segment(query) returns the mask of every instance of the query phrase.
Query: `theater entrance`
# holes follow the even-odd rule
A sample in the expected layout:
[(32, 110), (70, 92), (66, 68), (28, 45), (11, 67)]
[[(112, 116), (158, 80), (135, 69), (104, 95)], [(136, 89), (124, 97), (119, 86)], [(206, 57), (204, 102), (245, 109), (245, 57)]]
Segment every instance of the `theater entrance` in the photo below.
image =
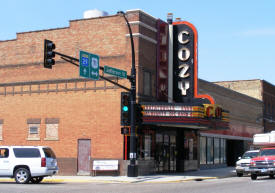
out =
[(176, 144), (176, 132), (159, 132), (157, 133), (156, 134), (156, 151), (155, 156), (156, 168), (156, 172), (161, 173), (165, 173), (176, 172), (176, 159), (177, 155)]

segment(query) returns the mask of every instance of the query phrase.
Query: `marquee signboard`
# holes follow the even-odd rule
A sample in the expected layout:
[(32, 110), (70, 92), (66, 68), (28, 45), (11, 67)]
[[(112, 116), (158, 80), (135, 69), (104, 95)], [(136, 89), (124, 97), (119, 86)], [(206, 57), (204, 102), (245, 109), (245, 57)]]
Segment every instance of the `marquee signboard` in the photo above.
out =
[(144, 109), (143, 114), (143, 120), (144, 124), (150, 124), (179, 125), (177, 124), (188, 126), (190, 127), (195, 126), (199, 128), (208, 128), (223, 129), (228, 128), (229, 116), (229, 112), (223, 109), (217, 105), (208, 104), (197, 106), (187, 105), (183, 103), (175, 103), (171, 104), (163, 103), (154, 103), (156, 104), (148, 103), (142, 103), (143, 109)]

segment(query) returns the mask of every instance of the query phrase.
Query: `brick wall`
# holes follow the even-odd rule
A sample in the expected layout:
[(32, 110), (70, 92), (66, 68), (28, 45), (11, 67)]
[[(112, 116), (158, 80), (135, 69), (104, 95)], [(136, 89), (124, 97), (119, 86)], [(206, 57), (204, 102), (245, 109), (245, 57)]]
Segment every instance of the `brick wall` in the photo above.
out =
[(263, 113), (263, 117), (265, 117), (264, 121), (263, 119), (263, 124), (266, 132), (274, 131), (275, 129), (275, 86), (272, 84), (268, 82), (263, 80), (262, 83), (262, 91), (264, 107)]
[(263, 132), (263, 127), (261, 123), (258, 119), (262, 114), (263, 108), (262, 101), (246, 95), (233, 91), (232, 90), (203, 80), (199, 80), (199, 92), (202, 94), (208, 94), (214, 98), (216, 104), (221, 105), (221, 107), (229, 111), (230, 121), (229, 125), (230, 129), (221, 131), (210, 131), (210, 132), (218, 134), (247, 137), (252, 138), (254, 134)]
[(262, 124), (264, 128), (264, 132), (269, 132), (275, 130), (275, 86), (267, 81), (263, 80), (255, 79), (257, 80), (250, 80), (230, 81), (226, 81), (216, 82), (214, 83), (224, 87), (225, 87), (244, 94), (253, 97), (262, 101), (263, 105), (262, 112), (258, 115), (258, 119), (261, 124)]
[[(15, 40), (0, 41), (0, 117), (2, 125), (2, 132), (0, 136), (0, 145), (46, 145), (52, 147), (58, 158), (60, 169), (60, 175), (77, 174), (77, 155), (78, 139), (91, 139), (91, 159), (118, 159), (122, 164), (120, 168), (125, 169), (123, 163), (123, 136), (120, 132), (120, 94), (123, 90), (105, 81), (97, 81), (85, 80), (79, 77), (79, 72), (77, 67), (62, 60), (59, 56), (55, 57), (56, 63), (51, 70), (43, 68), (44, 39), (52, 40), (56, 45), (56, 51), (78, 58), (80, 49), (100, 56), (100, 66), (106, 65), (121, 69), (127, 70), (129, 76), (131, 67), (131, 47), (128, 28), (123, 17), (115, 15), (97, 18), (76, 20), (70, 21), (69, 27), (55, 29), (18, 33)], [(139, 37), (134, 37), (136, 59), (137, 75), (142, 79), (142, 73), (144, 69), (148, 69), (155, 73), (155, 45)], [(141, 11), (131, 11), (127, 15), (130, 22), (141, 20), (147, 24), (154, 27), (156, 21)], [(47, 119), (58, 120), (58, 138), (50, 140), (46, 136)], [(28, 119), (40, 119), (39, 132), (35, 140), (28, 140)], [(142, 33), (155, 39), (155, 33), (136, 24), (131, 24), (133, 33)], [(129, 88), (129, 80), (112, 79)], [(143, 95), (142, 82), (140, 79), (137, 88), (139, 95)]]
[(254, 80), (247, 80), (233, 81), (229, 81), (213, 82), (216, 84), (230, 89), (241, 93), (255, 98), (257, 99), (262, 100), (262, 92), (261, 94), (262, 87), (261, 80), (256, 79)]

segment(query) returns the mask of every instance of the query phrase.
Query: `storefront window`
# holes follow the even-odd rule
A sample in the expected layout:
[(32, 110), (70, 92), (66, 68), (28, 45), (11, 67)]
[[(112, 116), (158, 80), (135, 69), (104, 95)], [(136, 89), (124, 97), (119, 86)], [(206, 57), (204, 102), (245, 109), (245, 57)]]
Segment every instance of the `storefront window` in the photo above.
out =
[(213, 138), (209, 137), (207, 139), (207, 164), (213, 164), (213, 159), (214, 155), (213, 148)]
[(151, 158), (151, 151), (152, 139), (151, 135), (145, 135), (144, 138), (144, 159), (146, 160), (150, 160)]
[(159, 133), (157, 133), (156, 136), (156, 155), (155, 153), (156, 157), (155, 155), (156, 164), (156, 168), (158, 172), (162, 172), (163, 170), (163, 135)]
[(225, 140), (226, 139), (221, 139), (221, 143), (220, 147), (221, 145), (220, 151), (221, 149), (221, 161), (222, 165), (224, 163), (226, 163), (226, 150), (225, 143), (226, 145)]
[(206, 164), (206, 137), (200, 137), (200, 164)]
[(200, 164), (224, 164), (226, 163), (226, 139), (210, 137), (201, 136), (200, 139)]
[(220, 139), (218, 138), (214, 138), (214, 164), (219, 164), (220, 162)]
[[(152, 160), (155, 155), (156, 148), (155, 141), (156, 140), (155, 136), (155, 132), (151, 130), (148, 129), (144, 129), (140, 135), (138, 137), (137, 145), (137, 149), (138, 159), (143, 160)], [(128, 151), (130, 148), (130, 143), (127, 143), (128, 147)], [(129, 138), (128, 142), (130, 140)]]
[(189, 140), (188, 146), (189, 144), (189, 157), (188, 155), (189, 159), (190, 160), (194, 160), (194, 150), (193, 152), (194, 143), (193, 139), (189, 139), (188, 142)]

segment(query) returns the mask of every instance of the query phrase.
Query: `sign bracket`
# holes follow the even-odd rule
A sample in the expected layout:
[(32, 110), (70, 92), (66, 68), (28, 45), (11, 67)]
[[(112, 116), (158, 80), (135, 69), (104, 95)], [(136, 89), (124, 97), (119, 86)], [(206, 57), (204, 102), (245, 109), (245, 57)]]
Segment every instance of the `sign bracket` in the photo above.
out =
[[(74, 62), (75, 61), (79, 62), (79, 59), (69, 56), (63, 54), (58, 52), (54, 51), (57, 55), (60, 55), (62, 59), (78, 67), (79, 67), (79, 64)], [(130, 91), (130, 89), (120, 84), (105, 77), (101, 75), (99, 75), (100, 78), (109, 82), (125, 90)], [(102, 66), (98, 67), (100, 68), (100, 70), (104, 71), (104, 67), (100, 67)], [(128, 76), (127, 77), (128, 79)]]

